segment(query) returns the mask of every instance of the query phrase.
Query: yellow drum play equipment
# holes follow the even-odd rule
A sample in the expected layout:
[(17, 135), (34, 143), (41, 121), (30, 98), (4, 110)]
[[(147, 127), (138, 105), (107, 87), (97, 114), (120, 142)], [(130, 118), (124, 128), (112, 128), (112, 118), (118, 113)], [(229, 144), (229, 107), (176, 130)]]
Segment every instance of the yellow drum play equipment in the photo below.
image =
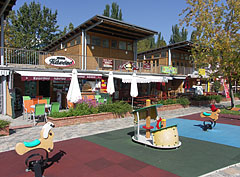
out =
[(180, 146), (181, 144), (180, 140), (179, 142), (179, 137), (177, 127), (177, 125), (172, 125), (174, 126), (171, 126), (157, 130), (152, 132), (153, 140), (153, 145), (158, 146), (156, 147), (167, 148), (176, 148)]

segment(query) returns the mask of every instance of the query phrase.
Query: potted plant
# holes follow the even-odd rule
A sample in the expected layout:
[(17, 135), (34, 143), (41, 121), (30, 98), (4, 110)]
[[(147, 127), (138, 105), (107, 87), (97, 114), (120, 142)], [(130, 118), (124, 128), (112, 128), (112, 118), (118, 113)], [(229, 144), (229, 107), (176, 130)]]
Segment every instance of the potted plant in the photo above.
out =
[(0, 120), (0, 136), (7, 135), (9, 135), (9, 126), (11, 122), (6, 120)]

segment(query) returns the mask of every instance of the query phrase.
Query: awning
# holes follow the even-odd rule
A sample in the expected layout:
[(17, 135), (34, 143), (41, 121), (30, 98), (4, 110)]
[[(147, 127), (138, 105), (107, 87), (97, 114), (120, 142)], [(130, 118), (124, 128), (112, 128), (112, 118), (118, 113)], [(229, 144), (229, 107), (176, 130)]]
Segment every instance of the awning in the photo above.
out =
[(185, 77), (175, 77), (175, 76), (172, 78), (176, 79), (180, 79), (185, 80), (187, 78)]
[[(141, 75), (137, 75), (136, 77), (137, 83), (143, 83), (158, 82), (166, 82), (168, 81), (167, 78), (165, 78), (161, 76), (151, 76)], [(131, 83), (132, 77), (132, 75), (115, 75), (114, 73), (113, 77), (114, 75), (114, 78), (122, 79), (122, 82), (125, 83)]]
[(9, 70), (0, 70), (0, 76), (8, 76), (9, 74)]
[[(21, 75), (21, 80), (24, 81), (32, 81), (41, 80), (45, 81), (52, 80), (58, 80), (60, 81), (71, 80), (71, 73), (55, 72), (47, 72), (23, 71), (14, 71), (17, 73)], [(100, 79), (102, 78), (102, 74), (98, 74), (84, 73), (78, 73), (78, 78), (87, 79)]]

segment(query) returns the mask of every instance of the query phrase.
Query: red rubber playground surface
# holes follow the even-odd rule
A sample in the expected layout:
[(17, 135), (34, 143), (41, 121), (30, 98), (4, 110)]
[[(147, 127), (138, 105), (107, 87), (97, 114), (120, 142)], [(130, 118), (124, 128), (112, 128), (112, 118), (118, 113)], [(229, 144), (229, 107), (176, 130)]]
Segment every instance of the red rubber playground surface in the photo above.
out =
[[(149, 148), (131, 141), (131, 137), (133, 134), (133, 128), (130, 128), (79, 138), (72, 139), (55, 143), (53, 152), (49, 153), (49, 165), (44, 171), (44, 176), (47, 177), (118, 177), (144, 177), (177, 176), (187, 176), (185, 177), (199, 176), (226, 166), (240, 162), (240, 148), (219, 143), (210, 142), (182, 136), (179, 131), (180, 140), (183, 144), (179, 149), (173, 150), (162, 150)], [(0, 176), (7, 177), (26, 177), (34, 176), (33, 172), (25, 172), (25, 160), (31, 153), (30, 152), (22, 156), (17, 155), (15, 151), (9, 151), (0, 153)], [(218, 124), (240, 125), (240, 120), (236, 117), (228, 117), (225, 115), (219, 118)], [(177, 121), (181, 122), (181, 118), (190, 121), (202, 120), (198, 114), (180, 117)], [(200, 133), (203, 131), (193, 123), (192, 128)], [(221, 129), (217, 127), (214, 133), (218, 133)], [(207, 135), (212, 133), (210, 132), (203, 132)], [(180, 130), (182, 125), (178, 125)]]

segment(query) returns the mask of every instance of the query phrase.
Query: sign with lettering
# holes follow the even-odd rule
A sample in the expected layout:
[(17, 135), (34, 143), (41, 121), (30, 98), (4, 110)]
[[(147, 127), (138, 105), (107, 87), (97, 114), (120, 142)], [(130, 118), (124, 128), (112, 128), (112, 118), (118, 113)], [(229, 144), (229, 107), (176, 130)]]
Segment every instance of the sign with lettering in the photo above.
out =
[(121, 65), (120, 64), (120, 69), (124, 69), (130, 71), (134, 70), (138, 70), (138, 68), (135, 63), (131, 62), (127, 62), (125, 63)]
[(176, 67), (168, 66), (163, 66), (162, 65), (161, 70), (162, 73), (171, 74), (177, 74), (177, 68)]
[(52, 66), (63, 67), (67, 67), (71, 66), (75, 64), (75, 61), (73, 59), (65, 57), (66, 56), (49, 56), (51, 57), (47, 57), (45, 60), (45, 63)]
[(112, 68), (113, 64), (113, 60), (111, 59), (103, 59), (103, 67), (105, 67)]

